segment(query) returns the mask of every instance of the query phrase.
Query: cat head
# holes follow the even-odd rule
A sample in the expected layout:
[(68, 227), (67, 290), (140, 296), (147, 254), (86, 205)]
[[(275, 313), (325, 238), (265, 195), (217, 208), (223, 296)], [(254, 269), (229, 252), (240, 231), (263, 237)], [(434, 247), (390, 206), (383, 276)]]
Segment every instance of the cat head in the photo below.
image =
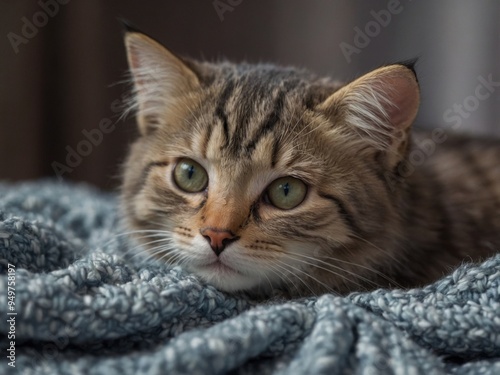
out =
[(390, 255), (383, 247), (393, 240), (398, 229), (397, 190), (389, 188), (387, 178), (407, 155), (409, 128), (416, 115), (419, 102), (419, 87), (412, 67), (400, 64), (384, 66), (345, 85), (296, 69), (264, 65), (198, 62), (177, 57), (152, 38), (130, 29), (124, 36), (134, 91), (131, 107), (136, 113), (140, 136), (132, 146), (124, 168), (122, 203), (127, 224), (150, 254), (164, 261), (182, 265), (206, 281), (225, 291), (283, 288), (294, 294), (308, 294), (326, 290), (346, 291), (356, 289), (375, 277)]

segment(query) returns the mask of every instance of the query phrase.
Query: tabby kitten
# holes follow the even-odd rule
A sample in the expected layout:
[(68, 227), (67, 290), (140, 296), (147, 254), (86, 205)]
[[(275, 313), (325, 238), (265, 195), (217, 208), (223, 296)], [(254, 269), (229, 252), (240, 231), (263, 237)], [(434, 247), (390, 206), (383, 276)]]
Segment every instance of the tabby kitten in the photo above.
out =
[(381, 287), (407, 287), (421, 285), (437, 279), (465, 260), (478, 261), (500, 250), (500, 142), (448, 137), (424, 162), (410, 163), (410, 151), (419, 145), (409, 131), (419, 106), (419, 87), (412, 64), (397, 64), (381, 67), (345, 85), (299, 70), (268, 65), (197, 62), (178, 58), (158, 43), (140, 32), (129, 29), (125, 36), (129, 64), (135, 90), (133, 108), (136, 112), (140, 136), (132, 146), (123, 171), (122, 204), (127, 225), (150, 255), (184, 267), (221, 290), (267, 293), (278, 288), (292, 296), (329, 292), (344, 293)]

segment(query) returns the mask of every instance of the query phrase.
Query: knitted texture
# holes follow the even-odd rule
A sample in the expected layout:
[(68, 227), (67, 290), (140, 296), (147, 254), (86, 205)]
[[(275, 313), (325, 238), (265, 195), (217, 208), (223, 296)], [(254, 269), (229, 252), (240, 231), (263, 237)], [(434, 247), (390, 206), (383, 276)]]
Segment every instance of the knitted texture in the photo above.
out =
[[(478, 265), (464, 265), (443, 279), (422, 289), (402, 290), (380, 290), (341, 297), (330, 295), (290, 301), (274, 300), (259, 304), (241, 295), (229, 295), (205, 284), (181, 269), (127, 255), (135, 252), (118, 223), (116, 197), (87, 187), (42, 181), (15, 185), (0, 185), (0, 339), (3, 354), (0, 360), (0, 373), (45, 374), (204, 374), (392, 374), (500, 374), (500, 255)], [(5, 353), (10, 344), (7, 283), (9, 263), (15, 266), (15, 369), (9, 366)]]

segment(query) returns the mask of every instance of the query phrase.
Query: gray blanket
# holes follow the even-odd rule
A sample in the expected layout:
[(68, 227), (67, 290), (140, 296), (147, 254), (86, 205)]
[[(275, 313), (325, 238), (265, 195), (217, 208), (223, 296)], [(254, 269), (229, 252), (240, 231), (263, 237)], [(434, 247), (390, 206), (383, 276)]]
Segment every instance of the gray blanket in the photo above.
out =
[(0, 373), (45, 374), (258, 374), (446, 374), (500, 374), (500, 255), (478, 265), (465, 265), (439, 281), (420, 290), (381, 290), (341, 297), (331, 295), (290, 301), (274, 300), (259, 304), (242, 295), (226, 295), (182, 270), (128, 255), (134, 251), (118, 225), (115, 197), (87, 187), (43, 182), (0, 186), (0, 323), (2, 350)]

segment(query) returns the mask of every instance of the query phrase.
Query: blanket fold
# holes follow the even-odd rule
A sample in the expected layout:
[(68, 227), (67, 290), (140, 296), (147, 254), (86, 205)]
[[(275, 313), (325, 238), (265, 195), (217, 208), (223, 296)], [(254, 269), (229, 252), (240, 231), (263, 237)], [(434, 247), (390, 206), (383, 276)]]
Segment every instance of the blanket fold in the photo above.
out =
[[(341, 297), (329, 295), (286, 301), (277, 299), (259, 303), (243, 295), (226, 294), (204, 283), (184, 270), (134, 256), (134, 246), (120, 228), (115, 195), (100, 192), (88, 186), (39, 181), (21, 184), (0, 184), (0, 314), (0, 340), (4, 352), (12, 344), (7, 334), (12, 331), (8, 313), (15, 311), (15, 368), (8, 365), (9, 359), (2, 357), (1, 369), (27, 374), (254, 374), (340, 374), (359, 373), (382, 374), (500, 374), (500, 254), (478, 265), (466, 264), (436, 283), (414, 290), (380, 290)], [(9, 270), (15, 269), (15, 310), (10, 309), (8, 294)]]

